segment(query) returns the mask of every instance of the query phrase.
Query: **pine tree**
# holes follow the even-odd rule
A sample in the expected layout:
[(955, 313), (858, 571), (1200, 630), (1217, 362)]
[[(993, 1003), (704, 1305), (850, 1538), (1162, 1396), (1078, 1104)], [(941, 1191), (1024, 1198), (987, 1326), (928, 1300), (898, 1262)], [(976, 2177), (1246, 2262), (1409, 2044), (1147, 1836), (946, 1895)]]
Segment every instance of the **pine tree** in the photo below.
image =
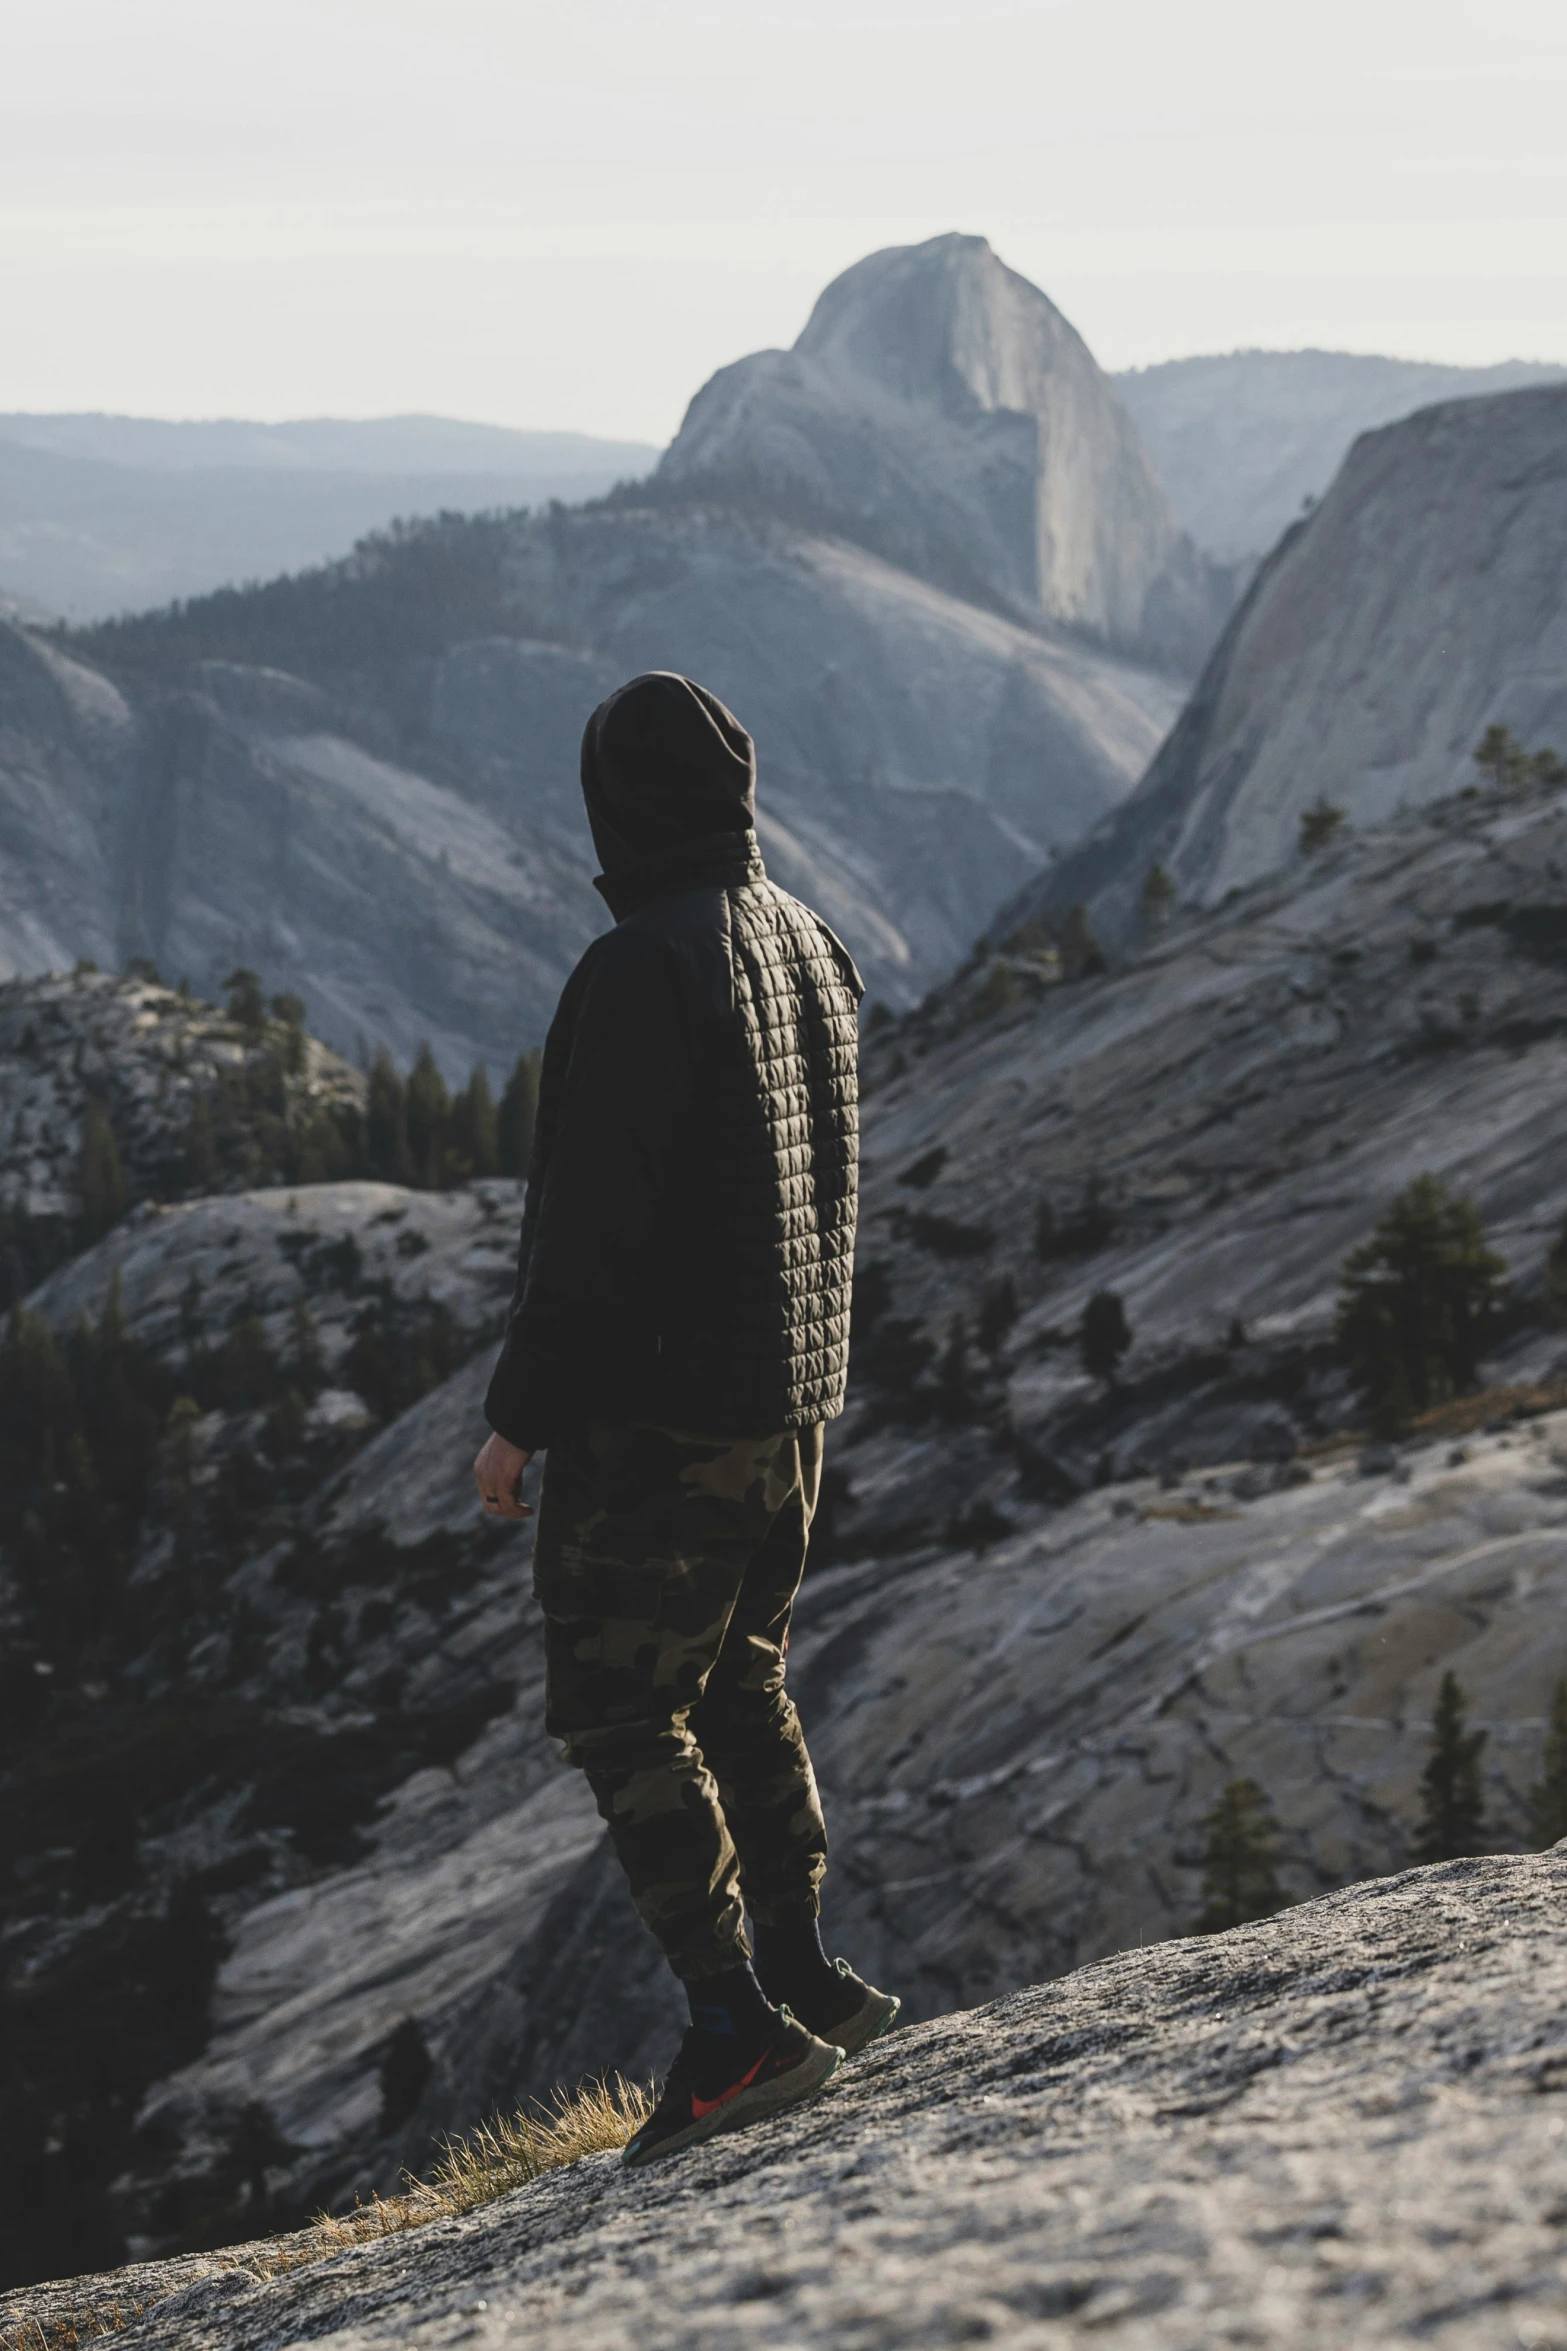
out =
[(1370, 1238), (1347, 1255), (1340, 1276), (1335, 1335), (1342, 1356), (1379, 1429), (1391, 1434), (1412, 1414), (1476, 1385), (1485, 1322), (1503, 1294), (1508, 1268), (1487, 1246), (1479, 1214), (1470, 1201), (1452, 1198), (1438, 1180), (1426, 1174), (1406, 1187)]
[(1559, 1680), (1552, 1697), (1541, 1779), (1530, 1792), (1530, 1809), (1536, 1849), (1546, 1850), (1567, 1835), (1567, 1679)]
[(206, 1193), (215, 1187), (219, 1166), (218, 1145), (209, 1103), (205, 1095), (198, 1095), (193, 1105), (186, 1133), (184, 1157), (186, 1189), (195, 1193)]
[(1544, 1272), (1544, 1293), (1547, 1306), (1556, 1320), (1567, 1322), (1567, 1220), (1563, 1220), (1545, 1261)]
[(1266, 1794), (1254, 1779), (1231, 1779), (1206, 1817), (1202, 1891), (1205, 1903), (1190, 1931), (1201, 1934), (1218, 1932), (1274, 1915), (1291, 1901), (1277, 1879), (1276, 1850), (1279, 1830)]
[(445, 1158), (451, 1118), (451, 1098), (430, 1046), (427, 1041), (419, 1046), (406, 1086), (406, 1126), (415, 1184), (434, 1189), (446, 1182)]
[(449, 1161), (455, 1180), (492, 1176), (499, 1172), (498, 1120), (483, 1062), (475, 1064), (466, 1087), (454, 1095), (451, 1108)]
[(1313, 854), (1329, 846), (1345, 822), (1345, 811), (1327, 801), (1325, 796), (1319, 796), (1316, 802), (1301, 812), (1299, 823), (1299, 843), (1302, 854)]
[(118, 1221), (124, 1209), (124, 1182), (117, 1143), (104, 1103), (91, 1097), (84, 1106), (78, 1180), (84, 1230), (90, 1239), (97, 1239)]
[(1172, 910), (1177, 896), (1175, 885), (1162, 863), (1156, 862), (1149, 868), (1141, 893), (1140, 909), (1144, 926), (1151, 931), (1161, 928)]
[(542, 1055), (536, 1047), (520, 1054), (501, 1098), (497, 1115), (499, 1171), (504, 1176), (521, 1177), (527, 1173), (537, 1116)]
[(278, 1057), (285, 1073), (292, 1076), (300, 1074), (304, 1068), (306, 1056), (305, 1020), (306, 1010), (303, 1000), (294, 994), (283, 993), (272, 996), (271, 1004), (272, 1014), (283, 1030)]
[(1068, 911), (1063, 922), (1060, 940), (1060, 954), (1065, 978), (1072, 980), (1103, 974), (1107, 968), (1106, 959), (1093, 930), (1087, 906), (1077, 902)]
[(19, 1304), (12, 1308), (0, 1353), (0, 1510), (11, 1499), (21, 1500), (37, 1482), (44, 1482), (44, 1457), (57, 1458), (79, 1421), (76, 1397), (64, 1360), (49, 1328), (41, 1316)]
[(408, 1185), (414, 1178), (414, 1167), (409, 1145), (404, 1084), (384, 1046), (377, 1052), (369, 1074), (366, 1120), (366, 1154), (371, 1174), (385, 1181)]
[(1120, 1296), (1113, 1291), (1103, 1290), (1092, 1295), (1084, 1310), (1079, 1335), (1080, 1352), (1084, 1367), (1091, 1376), (1113, 1385), (1119, 1362), (1132, 1343), (1132, 1335)]
[(242, 966), (235, 969), (223, 983), (228, 999), (228, 1013), (235, 1024), (250, 1035), (259, 1036), (265, 1027), (266, 1011), (260, 978), (253, 970)]
[(1481, 1852), (1485, 1830), (1480, 1758), (1489, 1736), (1484, 1730), (1466, 1731), (1466, 1698), (1451, 1668), (1444, 1673), (1433, 1718), (1430, 1756), (1421, 1779), (1421, 1815), (1412, 1849), (1416, 1859), (1423, 1862), (1443, 1861)]
[(112, 1272), (96, 1329), (83, 1315), (67, 1346), (66, 1359), (84, 1436), (90, 1447), (95, 1474), (106, 1500), (131, 1520), (138, 1516), (145, 1505), (147, 1487), (156, 1448), (163, 1377), (154, 1371), (130, 1330), (124, 1311), (119, 1269)]
[(316, 1395), (325, 1380), (324, 1363), (317, 1323), (303, 1294), (295, 1298), (290, 1315), (290, 1343), (285, 1365), (286, 1376), (293, 1387), (307, 1397)]
[(257, 1408), (272, 1399), (279, 1386), (279, 1371), (271, 1353), (264, 1324), (253, 1311), (237, 1316), (214, 1366), (218, 1402), (226, 1408), (241, 1411)]
[(1526, 752), (1506, 725), (1493, 724), (1486, 729), (1473, 755), (1474, 763), (1488, 783), (1498, 791), (1514, 788), (1525, 780), (1529, 764)]

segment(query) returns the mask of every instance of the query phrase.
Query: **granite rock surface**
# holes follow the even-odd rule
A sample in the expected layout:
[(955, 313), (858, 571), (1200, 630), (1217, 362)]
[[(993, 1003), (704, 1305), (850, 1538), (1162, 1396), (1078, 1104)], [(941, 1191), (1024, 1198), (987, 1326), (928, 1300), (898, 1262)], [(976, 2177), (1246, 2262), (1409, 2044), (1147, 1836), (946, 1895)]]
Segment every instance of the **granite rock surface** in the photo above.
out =
[(269, 2278), (261, 2252), (129, 2272), (0, 2304), (0, 2324), (115, 2300), (146, 2309), (120, 2339), (129, 2351), (290, 2351), (291, 2346), (621, 2346), (901, 2346), (983, 2341), (1047, 2351), (1087, 2342), (1143, 2351), (1435, 2344), (1461, 2351), (1543, 2350), (1564, 2341), (1567, 2206), (1565, 1858), (1560, 1850), (1535, 1858), (1468, 1861), (1360, 1884), (1253, 1928), (1121, 1954), (1053, 1983), (895, 2034), (846, 2069), (813, 2106), (636, 2176), (597, 2156), (464, 2217)]
[(1026, 903), (1057, 908), (1087, 900), (1104, 935), (1126, 942), (1135, 935), (1139, 897), (1152, 862), (1162, 861), (1183, 900), (1208, 907), (1291, 858), (1304, 810), (1322, 800), (1354, 824), (1378, 824), (1401, 808), (1443, 799), (1475, 779), (1471, 757), (1489, 725), (1506, 725), (1528, 750), (1567, 747), (1567, 386), (1547, 385), (1435, 406), (1359, 439), (1321, 503), (1272, 550), (1217, 645), (1177, 725), (1130, 800), (1026, 894)]
[(791, 351), (761, 351), (722, 370), (697, 394), (657, 473), (659, 486), (727, 488), (811, 515), (943, 584), (1075, 627), (1183, 670), (1202, 658), (1231, 600), (1230, 579), (1185, 540), (1134, 426), (1082, 339), (1040, 289), (1004, 265), (983, 238), (953, 234), (867, 256), (826, 288)]
[[(241, 1187), (271, 1172), (262, 1121), (237, 1101), (255, 1080), (271, 1117), (274, 1146), (285, 1119), (297, 1126), (319, 1112), (363, 1110), (364, 1077), (314, 1038), (270, 1020), (253, 1033), (217, 1007), (180, 994), (156, 981), (84, 969), (0, 984), (0, 1216), (69, 1244), (80, 1216), (83, 1131), (89, 1102), (101, 1106), (114, 1136), (126, 1204), (134, 1206), (195, 1188)], [(192, 1165), (193, 1126), (202, 1110), (209, 1114), (204, 1167)], [(227, 1118), (221, 1108), (225, 1094), (237, 1105)]]

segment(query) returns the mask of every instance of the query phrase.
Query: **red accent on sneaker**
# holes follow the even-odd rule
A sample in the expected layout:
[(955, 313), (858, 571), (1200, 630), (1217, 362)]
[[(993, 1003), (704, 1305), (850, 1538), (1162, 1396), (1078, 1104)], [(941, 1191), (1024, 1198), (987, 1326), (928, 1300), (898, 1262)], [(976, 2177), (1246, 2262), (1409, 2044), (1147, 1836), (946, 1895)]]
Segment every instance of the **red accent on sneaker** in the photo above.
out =
[(693, 2120), (699, 2121), (736, 2096), (750, 2083), (761, 2068), (769, 2053), (765, 2048), (750, 2068), (738, 2081), (711, 2100), (700, 2099), (693, 2091), (691, 2101)]

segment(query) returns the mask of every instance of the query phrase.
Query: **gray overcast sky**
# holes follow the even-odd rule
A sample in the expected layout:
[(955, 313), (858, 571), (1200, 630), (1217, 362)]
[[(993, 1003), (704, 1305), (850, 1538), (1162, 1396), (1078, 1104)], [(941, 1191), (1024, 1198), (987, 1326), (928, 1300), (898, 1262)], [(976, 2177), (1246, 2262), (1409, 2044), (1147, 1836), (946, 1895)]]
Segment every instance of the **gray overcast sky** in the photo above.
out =
[(281, 0), (2, 0), (0, 26), (0, 409), (117, 409), (159, 415), (366, 415), (414, 409), (663, 440), (712, 368), (755, 347), (792, 341), (822, 283), (867, 250), (948, 230), (978, 231), (1053, 296), (1112, 368), (1201, 350), (1312, 344), (1477, 362), (1513, 355), (1567, 360), (1567, 9), (1560, 0), (895, 0)]

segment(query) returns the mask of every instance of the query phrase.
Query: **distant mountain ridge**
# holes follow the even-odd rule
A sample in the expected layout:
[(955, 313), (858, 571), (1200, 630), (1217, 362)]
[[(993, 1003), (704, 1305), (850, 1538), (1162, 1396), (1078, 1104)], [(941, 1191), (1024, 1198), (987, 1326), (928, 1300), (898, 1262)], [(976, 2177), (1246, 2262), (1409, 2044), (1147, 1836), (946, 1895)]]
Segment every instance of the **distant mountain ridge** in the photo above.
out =
[(172, 420), (92, 412), (60, 413), (0, 412), (0, 440), (65, 457), (178, 472), (232, 468), (350, 473), (515, 475), (533, 482), (590, 475), (612, 479), (647, 471), (659, 454), (656, 444), (563, 431), (523, 429), (418, 413), (361, 419), (313, 418), (268, 422), (243, 419)]
[(75, 622), (90, 621), (329, 561), (395, 518), (585, 500), (649, 469), (658, 454), (654, 446), (560, 433), (525, 433), (437, 418), (311, 421), (270, 426), (237, 421), (186, 424), (118, 416), (0, 416), (0, 588)]
[(1358, 434), (1398, 420), (1423, 407), (1462, 397), (1475, 397), (1567, 378), (1567, 367), (1514, 360), (1491, 366), (1465, 367), (1307, 348), (1296, 351), (1248, 350), (1178, 359), (1115, 375), (1114, 384), (1162, 479), (1179, 519), (1200, 547), (1229, 562), (1263, 557), (1308, 501), (1323, 496)]

